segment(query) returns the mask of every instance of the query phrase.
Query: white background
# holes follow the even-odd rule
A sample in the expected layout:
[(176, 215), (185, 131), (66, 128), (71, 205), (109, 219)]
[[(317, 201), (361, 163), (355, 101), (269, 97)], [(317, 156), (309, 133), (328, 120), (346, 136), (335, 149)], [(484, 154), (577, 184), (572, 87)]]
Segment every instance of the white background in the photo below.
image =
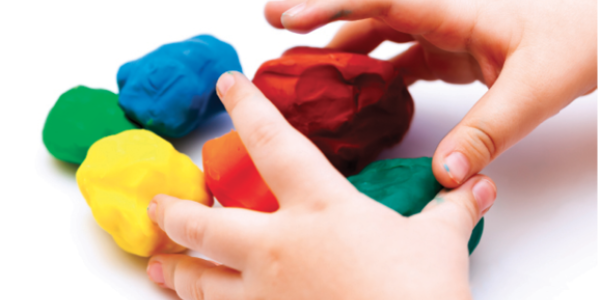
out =
[[(151, 284), (145, 274), (146, 260), (122, 252), (97, 225), (77, 188), (74, 176), (75, 167), (52, 159), (42, 144), (41, 133), (46, 115), (60, 94), (79, 84), (116, 91), (116, 73), (119, 66), (129, 60), (135, 59), (163, 44), (188, 38), (201, 33), (209, 33), (232, 44), (238, 51), (245, 73), (251, 78), (262, 62), (279, 56), (284, 50), (297, 45), (324, 46), (342, 23), (335, 23), (304, 36), (271, 28), (263, 18), (264, 1), (205, 1), (54, 1), (3, 1), (0, 5), (0, 165), (1, 171), (0, 232), (0, 299), (174, 299), (175, 295)], [(486, 226), (480, 246), (471, 257), (471, 285), (475, 299), (598, 299), (597, 236), (597, 92), (577, 100), (483, 170), (496, 181), (498, 188), (498, 200), (486, 217)], [(381, 157), (406, 157), (431, 156), (442, 137), (451, 129), (486, 90), (482, 84), (453, 86), (438, 82), (420, 82), (409, 88), (417, 105), (413, 125), (402, 145), (386, 152)], [(174, 142), (175, 146), (201, 166), (201, 146), (205, 140), (226, 133), (232, 124), (224, 114), (190, 137)], [(405, 46), (386, 43), (372, 54), (379, 58), (388, 58), (403, 50)]]

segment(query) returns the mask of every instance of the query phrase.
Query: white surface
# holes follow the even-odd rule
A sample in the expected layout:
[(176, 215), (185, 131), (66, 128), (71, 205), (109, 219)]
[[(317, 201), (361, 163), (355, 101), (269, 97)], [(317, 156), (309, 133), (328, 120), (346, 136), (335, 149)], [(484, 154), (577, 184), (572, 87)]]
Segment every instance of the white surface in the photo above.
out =
[[(305, 36), (272, 29), (262, 17), (263, 1), (201, 1), (3, 1), (0, 5), (0, 81), (2, 98), (0, 102), (2, 193), (0, 227), (2, 239), (1, 251), (0, 299), (175, 299), (174, 294), (156, 287), (147, 280), (145, 272), (146, 260), (123, 253), (96, 224), (76, 185), (73, 167), (54, 160), (46, 151), (41, 140), (41, 132), (47, 112), (61, 93), (79, 84), (116, 90), (116, 71), (122, 63), (140, 56), (164, 43), (184, 39), (200, 33), (210, 33), (233, 44), (240, 56), (245, 73), (251, 77), (262, 62), (279, 56), (284, 50), (296, 45), (322, 46), (329, 40), (341, 23), (331, 25)], [(483, 170), (498, 184), (498, 201), (486, 217), (485, 231), (480, 245), (471, 258), (471, 283), (475, 299), (598, 299), (597, 236), (597, 93), (577, 100)], [(415, 84), (410, 89), (416, 104), (416, 114), (411, 130), (401, 146), (386, 152), (382, 157), (400, 157), (431, 156), (441, 138), (451, 129), (486, 90), (481, 84), (454, 86), (436, 82)], [(231, 124), (225, 115), (188, 138), (175, 142), (176, 147), (201, 165), (201, 146), (205, 140), (226, 133)], [(387, 43), (375, 52), (376, 57), (388, 59), (404, 47)]]

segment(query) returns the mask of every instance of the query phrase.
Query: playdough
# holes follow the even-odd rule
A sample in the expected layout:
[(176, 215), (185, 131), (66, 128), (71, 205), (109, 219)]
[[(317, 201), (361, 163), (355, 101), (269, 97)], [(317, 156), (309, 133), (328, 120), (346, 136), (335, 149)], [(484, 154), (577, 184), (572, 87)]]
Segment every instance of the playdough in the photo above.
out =
[[(278, 204), (276, 199), (260, 175), (236, 132), (232, 131), (222, 137), (208, 141), (203, 147), (203, 164), (206, 176), (207, 185), (216, 198), (224, 207), (239, 207), (268, 212), (277, 210)], [(433, 175), (431, 158), (423, 157), (410, 159), (392, 159), (373, 162), (356, 175), (348, 177), (349, 181), (362, 193), (407, 217), (420, 212), (437, 194), (442, 188)], [(483, 217), (473, 230), (468, 246), (469, 254), (473, 251), (479, 242), (483, 231), (484, 222)]]
[(215, 91), (216, 82), (222, 73), (232, 70), (241, 71), (241, 66), (236, 52), (232, 46), (209, 35), (200, 35), (184, 41), (164, 45), (137, 60), (129, 62), (120, 67), (117, 76), (117, 81), (120, 93), (119, 103), (129, 117), (140, 124), (145, 128), (167, 137), (182, 137), (199, 126), (201, 122), (225, 110)]
[(409, 127), (413, 113), (413, 102), (401, 76), (391, 63), (371, 58), (365, 55), (341, 52), (333, 50), (303, 47), (298, 47), (286, 51), (281, 58), (265, 62), (256, 73), (253, 82), (274, 104), (294, 127), (308, 137), (327, 157), (336, 168), (346, 176), (357, 173), (374, 159), (384, 148), (392, 146), (400, 141)]
[(262, 178), (250, 157), (237, 132), (232, 131), (223, 136), (209, 141), (205, 143), (202, 150), (203, 163), (207, 185), (217, 200), (225, 207), (241, 207), (266, 212), (272, 212), (278, 209), (278, 202)]
[(98, 140), (104, 137), (137, 127), (128, 120), (118, 104), (118, 96), (110, 91), (99, 89), (93, 89), (82, 86), (78, 86), (62, 94), (57, 101), (47, 117), (43, 130), (43, 141), (47, 149), (56, 158), (67, 162), (79, 164), (83, 162), (90, 146)]
[[(359, 191), (403, 215), (407, 217), (420, 212), (437, 194), (442, 188), (435, 178), (432, 171), (432, 162), (431, 158), (426, 157), (411, 159), (392, 159), (377, 161), (370, 164), (359, 174), (347, 178)], [(470, 240), (468, 244), (469, 254), (473, 251), (479, 242), (483, 231), (484, 222), (482, 217), (472, 232)]]
[(171, 144), (150, 131), (138, 129), (103, 138), (92, 145), (85, 160), (78, 170), (76, 176), (78, 185), (98, 224), (111, 235), (117, 244), (125, 251), (143, 257), (147, 257), (157, 253), (172, 253), (184, 251), (185, 248), (171, 241), (159, 227), (151, 222), (147, 214), (147, 208), (152, 198), (158, 194), (164, 194), (201, 203), (212, 206), (212, 196), (206, 190), (202, 171), (185, 155), (175, 150)]

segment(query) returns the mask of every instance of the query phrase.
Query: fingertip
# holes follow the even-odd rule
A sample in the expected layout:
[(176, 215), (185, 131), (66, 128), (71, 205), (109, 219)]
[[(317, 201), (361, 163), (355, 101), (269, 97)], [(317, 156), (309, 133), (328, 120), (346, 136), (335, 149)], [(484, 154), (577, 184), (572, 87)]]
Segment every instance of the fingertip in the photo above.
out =
[(471, 203), (468, 207), (472, 207), (473, 217), (475, 224), (489, 209), (493, 204), (496, 198), (497, 193), (496, 186), (492, 179), (485, 175), (480, 174), (476, 174), (461, 185), (453, 190), (457, 192), (456, 194), (463, 193), (462, 199), (456, 199), (459, 200), (466, 201)]
[(152, 257), (149, 261), (148, 263), (146, 272), (149, 279), (156, 284), (162, 287), (167, 287), (165, 282), (165, 278), (163, 270), (162, 262), (156, 257)]
[(260, 90), (242, 73), (235, 71), (229, 71), (224, 73), (223, 73), (217, 82), (217, 93), (226, 109), (229, 113), (235, 124), (235, 115), (234, 110), (240, 102), (246, 99), (255, 99), (256, 96), (264, 96)]
[(216, 90), (217, 94), (222, 101), (224, 100), (227, 94), (231, 87), (235, 85), (236, 81), (234, 73), (236, 71), (228, 71), (224, 73), (219, 77), (219, 78), (216, 85)]
[(280, 18), (280, 22), (284, 28), (290, 31), (302, 34), (307, 33), (311, 30), (296, 28), (295, 24), (295, 20), (300, 19), (304, 13), (306, 8), (306, 3), (304, 2), (299, 4), (287, 10), (281, 14)]
[(461, 146), (454, 142), (449, 134), (440, 143), (434, 155), (432, 163), (432, 170), (438, 182), (447, 188), (455, 188), (460, 186), (467, 182), (470, 178), (480, 170), (473, 167), (474, 162), (478, 166), (477, 162), (472, 161), (472, 155), (468, 152), (463, 151), (464, 147)]
[(466, 155), (458, 151), (454, 151), (448, 155), (443, 159), (442, 166), (447, 174), (448, 178), (455, 182), (456, 184), (460, 184), (465, 181), (470, 171), (470, 164), (469, 160)]
[(156, 207), (157, 205), (155, 201), (152, 201), (147, 208), (147, 213), (152, 222), (156, 223)]
[(174, 197), (164, 194), (157, 194), (156, 197), (155, 195), (151, 201), (151, 203), (157, 203), (157, 202), (166, 200), (170, 198), (174, 198)]
[(438, 156), (434, 155), (432, 166), (432, 170), (436, 179), (443, 187), (452, 189), (460, 186), (461, 185), (451, 178), (449, 173), (444, 165), (444, 160)]
[(583, 94), (583, 96), (588, 95), (592, 93), (597, 90), (597, 86), (596, 86), (592, 88)]
[(171, 196), (163, 194), (158, 194), (152, 199), (147, 208), (147, 213), (152, 222), (156, 224), (162, 229), (164, 230), (164, 225), (165, 211), (167, 206), (169, 206), (178, 201), (182, 201), (181, 199)]
[(150, 202), (147, 208), (147, 213), (152, 222), (157, 223), (156, 218), (156, 212), (159, 200), (160, 201), (162, 201), (172, 197), (162, 194), (157, 194), (159, 195), (154, 196), (152, 200)]
[(476, 182), (472, 188), (472, 193), (481, 216), (483, 216), (491, 207), (495, 201), (497, 194), (497, 189), (495, 184), (487, 177), (483, 177)]
[(464, 228), (465, 233), (470, 233), (474, 227), (493, 204), (496, 198), (496, 187), (493, 181), (485, 175), (477, 174), (464, 182), (463, 184), (451, 190), (444, 189), (431, 201), (427, 205), (423, 210), (424, 213), (439, 219), (457, 223), (459, 228)]
[[(435, 152), (433, 159), (433, 171), (436, 178), (440, 183), (446, 187), (453, 188), (461, 185), (474, 175), (479, 172), (499, 154), (499, 149), (504, 148), (504, 140), (498, 138), (498, 134), (499, 130), (488, 121), (493, 118), (476, 111), (479, 102), (460, 123), (452, 129), (439, 144)], [(477, 117), (470, 117), (473, 113)]]
[(273, 0), (275, 1), (270, 1), (265, 5), (264, 14), (267, 21), (270, 25), (278, 29), (285, 29), (281, 21), (281, 17), (284, 12), (290, 8), (294, 4), (290, 4), (289, 1), (285, 1)]
[(305, 0), (290, 0), (280, 1), (276, 0), (268, 2), (265, 6), (264, 14), (266, 19), (269, 24), (278, 29), (286, 29), (292, 32), (303, 34), (315, 29), (313, 28), (309, 29), (301, 28), (306, 21), (303, 16), (307, 5)]

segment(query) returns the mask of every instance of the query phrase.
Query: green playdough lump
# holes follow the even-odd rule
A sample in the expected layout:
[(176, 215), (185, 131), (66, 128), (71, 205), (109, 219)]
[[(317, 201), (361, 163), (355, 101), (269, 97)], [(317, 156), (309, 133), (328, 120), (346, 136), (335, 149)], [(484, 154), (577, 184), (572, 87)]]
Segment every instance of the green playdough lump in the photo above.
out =
[[(442, 188), (435, 178), (432, 171), (432, 159), (428, 157), (420, 157), (422, 158), (404, 159), (392, 159), (377, 161), (370, 164), (358, 174), (347, 178), (358, 190), (373, 199), (383, 204), (401, 214), (407, 217), (420, 212), (437, 194)], [(475, 227), (472, 232), (468, 245), (469, 254), (475, 249), (479, 242), (483, 232), (484, 222), (483, 217)]]
[(124, 113), (118, 104), (118, 95), (104, 89), (93, 89), (83, 86), (78, 86), (61, 95), (50, 112), (46, 120), (43, 131), (43, 142), (50, 153), (58, 159), (72, 163), (81, 164), (85, 158), (88, 150), (92, 144), (101, 138), (119, 133), (126, 130), (138, 128), (126, 118)]

